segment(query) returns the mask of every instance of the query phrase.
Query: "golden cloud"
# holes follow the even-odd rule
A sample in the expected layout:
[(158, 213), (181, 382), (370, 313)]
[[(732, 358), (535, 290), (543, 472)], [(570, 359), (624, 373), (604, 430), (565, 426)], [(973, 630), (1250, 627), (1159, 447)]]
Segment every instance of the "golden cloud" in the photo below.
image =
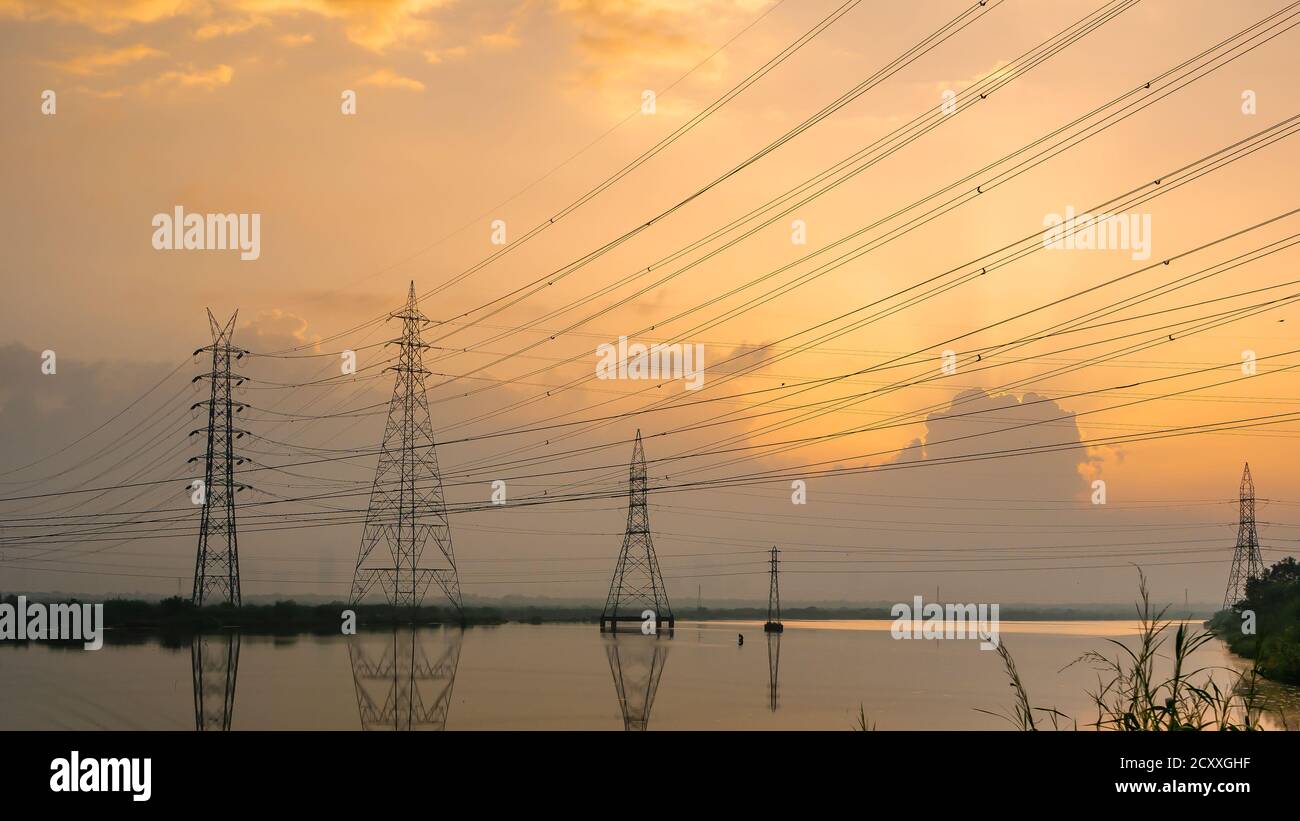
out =
[(257, 350), (268, 350), (305, 345), (318, 349), (320, 336), (310, 332), (307, 320), (302, 317), (279, 308), (260, 311), (255, 318), (240, 323), (237, 334), (242, 342)]
[(250, 17), (220, 22), (212, 22), (204, 24), (193, 33), (198, 40), (205, 40), (244, 33), (254, 28), (266, 25), (270, 22), (267, 18), (257, 17)]
[[(590, 69), (578, 72), (575, 78), (580, 85), (617, 90), (610, 103), (615, 110), (627, 110), (626, 87), (630, 84), (645, 88), (649, 81), (643, 78), (662, 75), (664, 69), (674, 71), (691, 67), (714, 51), (716, 42), (743, 22), (750, 20), (773, 0), (608, 0), (555, 0), (555, 11), (576, 29), (576, 49)], [(717, 74), (725, 64), (721, 55), (711, 62), (707, 71)]]
[(482, 44), (490, 48), (503, 50), (516, 47), (520, 44), (520, 40), (516, 32), (518, 27), (513, 23), (504, 30), (483, 35), (478, 39)]
[(61, 62), (49, 63), (62, 71), (78, 75), (100, 74), (106, 71), (153, 57), (162, 56), (163, 52), (142, 44), (111, 50), (101, 50), (77, 56)]
[(291, 34), (280, 35), (277, 39), (281, 44), (290, 47), (295, 47), (308, 44), (313, 43), (316, 38), (311, 33), (295, 34)]
[(172, 70), (164, 72), (155, 78), (147, 82), (144, 86), (164, 87), (168, 86), (186, 88), (198, 88), (210, 90), (230, 83), (233, 76), (233, 70), (230, 66), (222, 64), (207, 70), (199, 70), (192, 67), (182, 70)]
[(131, 25), (152, 23), (173, 18), (185, 19), (197, 25), (196, 35), (203, 39), (246, 30), (268, 16), (294, 17), (309, 14), (340, 22), (348, 39), (360, 46), (378, 52), (397, 44), (426, 42), (435, 30), (429, 13), (448, 4), (453, 0), (0, 0), (0, 17), (32, 22), (49, 21), (81, 24), (102, 32), (115, 32)]
[(424, 84), (417, 80), (397, 74), (390, 69), (384, 68), (375, 71), (359, 81), (358, 85), (368, 85), (381, 87), (402, 89), (419, 92), (424, 90)]
[(201, 11), (207, 5), (188, 0), (0, 0), (0, 16), (26, 21), (49, 21), (78, 23), (102, 32), (114, 32), (132, 24), (149, 23), (168, 18)]

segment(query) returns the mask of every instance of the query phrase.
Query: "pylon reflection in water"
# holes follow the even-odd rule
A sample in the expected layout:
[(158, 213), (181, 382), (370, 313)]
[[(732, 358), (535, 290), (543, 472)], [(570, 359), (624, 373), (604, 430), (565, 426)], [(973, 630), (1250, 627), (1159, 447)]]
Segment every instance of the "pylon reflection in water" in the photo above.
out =
[(650, 637), (628, 636), (621, 638), (605, 638), (606, 650), (624, 723), (624, 730), (647, 730), (653, 705), (668, 653), (668, 646)]
[(236, 631), (221, 634), (199, 635), (192, 638), (191, 647), (195, 721), (195, 730), (200, 731), (227, 731), (231, 729), (240, 645), (240, 636)]
[(358, 635), (351, 640), (348, 646), (361, 726), (365, 730), (442, 730), (446, 727), (463, 638), (463, 629), (422, 630), (399, 626), (387, 634)]

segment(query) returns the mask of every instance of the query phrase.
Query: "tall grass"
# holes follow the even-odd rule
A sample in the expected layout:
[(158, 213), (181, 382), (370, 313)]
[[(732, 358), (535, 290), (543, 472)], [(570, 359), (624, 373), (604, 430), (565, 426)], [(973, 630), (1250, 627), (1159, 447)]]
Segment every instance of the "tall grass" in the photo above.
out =
[[(1167, 606), (1157, 611), (1152, 605), (1145, 575), (1139, 568), (1138, 639), (1134, 647), (1114, 639), (1107, 639), (1117, 650), (1114, 658), (1092, 650), (1070, 664), (1087, 664), (1098, 671), (1098, 687), (1089, 693), (1098, 715), (1088, 726), (1101, 730), (1138, 731), (1176, 731), (1199, 730), (1249, 731), (1261, 729), (1260, 719), (1263, 708), (1260, 702), (1257, 670), (1230, 671), (1235, 677), (1231, 687), (1223, 688), (1211, 676), (1216, 667), (1191, 667), (1190, 656), (1213, 638), (1215, 634), (1166, 619)], [(1034, 717), (1037, 712), (1048, 715), (1059, 730), (1059, 720), (1069, 718), (1053, 708), (1033, 708), (1004, 642), (997, 648), (1017, 697), (1012, 712), (999, 715), (1021, 730), (1038, 730)], [(1166, 657), (1165, 648), (1172, 649), (1172, 671), (1164, 677), (1157, 672), (1157, 660)]]
[(876, 725), (874, 721), (869, 721), (866, 715), (864, 706), (861, 702), (859, 708), (859, 714), (854, 729), (858, 731), (876, 731)]
[(1010, 684), (1015, 693), (1014, 709), (1006, 713), (997, 713), (977, 708), (978, 711), (1003, 718), (1018, 729), (1026, 731), (1035, 731), (1039, 729), (1034, 713), (1041, 713), (1051, 721), (1054, 729), (1060, 729), (1062, 721), (1070, 721), (1073, 728), (1077, 730), (1077, 724), (1069, 717), (1054, 708), (1036, 708), (1031, 705), (1027, 691), (1020, 678), (1013, 659), (1004, 642), (999, 641), (996, 649), (1003, 662)]

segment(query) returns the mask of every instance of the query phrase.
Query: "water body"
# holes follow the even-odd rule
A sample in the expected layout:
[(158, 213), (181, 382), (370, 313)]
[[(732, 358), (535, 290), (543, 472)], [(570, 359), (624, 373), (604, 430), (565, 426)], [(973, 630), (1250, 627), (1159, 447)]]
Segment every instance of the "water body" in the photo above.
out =
[[(546, 729), (853, 729), (862, 710), (877, 729), (1008, 729), (1010, 724), (978, 710), (1006, 711), (1013, 696), (998, 656), (972, 640), (894, 640), (887, 621), (787, 622), (784, 634), (768, 636), (755, 622), (679, 623), (673, 637), (602, 636), (594, 625), (506, 625), (490, 627), (401, 629), (346, 637), (276, 637), (219, 633), (167, 645), (156, 639), (107, 645), (97, 652), (39, 644), (0, 644), (0, 729), (382, 729), (395, 730)], [(1001, 639), (1011, 651), (1034, 705), (1059, 709), (1085, 723), (1095, 717), (1087, 692), (1097, 684), (1094, 671), (1073, 661), (1089, 650), (1107, 650), (1106, 639), (1132, 640), (1135, 622), (1003, 622)], [(1214, 641), (1192, 659), (1200, 666), (1241, 669), (1244, 663)], [(1284, 706), (1290, 727), (1300, 725), (1300, 689), (1268, 685), (1268, 696)], [(1215, 673), (1223, 683), (1232, 677), (1227, 669)]]

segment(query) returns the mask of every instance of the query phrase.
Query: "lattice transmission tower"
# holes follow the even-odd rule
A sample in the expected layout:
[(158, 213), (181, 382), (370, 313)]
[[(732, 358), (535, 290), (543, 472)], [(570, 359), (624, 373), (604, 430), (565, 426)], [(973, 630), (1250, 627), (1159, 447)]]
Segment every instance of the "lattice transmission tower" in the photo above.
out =
[(779, 584), (778, 576), (779, 552), (778, 548), (773, 546), (770, 552), (770, 575), (769, 598), (767, 620), (764, 625), (764, 631), (770, 633), (778, 633), (783, 632), (783, 626), (781, 618)]
[(1246, 463), (1239, 490), (1239, 529), (1223, 605), (1223, 609), (1228, 609), (1246, 597), (1248, 580), (1263, 576), (1264, 570), (1259, 544), (1255, 516), (1255, 490), (1248, 463)]
[(624, 542), (614, 571), (600, 623), (600, 632), (618, 632), (619, 622), (644, 624), (646, 611), (651, 611), (656, 625), (655, 635), (665, 632), (672, 634), (675, 622), (654, 549), (647, 511), (647, 474), (641, 433), (638, 429), (629, 474), (629, 508)]
[[(202, 489), (201, 517), (192, 598), (194, 605), (201, 606), (217, 601), (240, 606), (241, 601), (235, 504), (235, 493), (244, 487), (234, 481), (235, 466), (243, 461), (234, 454), (234, 439), (244, 434), (234, 427), (234, 415), (246, 406), (232, 399), (232, 383), (236, 385), (243, 379), (231, 371), (231, 361), (240, 359), (246, 353), (231, 343), (238, 311), (234, 313), (225, 325), (220, 324), (209, 309), (208, 317), (214, 342), (194, 353), (210, 352), (212, 356), (211, 372), (194, 377), (195, 382), (206, 378), (210, 383), (209, 398), (191, 405), (191, 410), (207, 406), (205, 471)], [(204, 431), (199, 429), (191, 432), (191, 436)]]
[[(392, 606), (413, 609), (420, 605), (431, 582), (436, 582), (458, 613), (462, 614), (462, 601), (441, 477), (435, 452), (434, 435), (426, 392), (426, 378), (430, 372), (423, 368), (421, 331), (430, 321), (419, 310), (415, 287), (412, 281), (405, 307), (389, 316), (402, 322), (402, 337), (389, 343), (399, 345), (398, 363), (390, 368), (396, 376), (352, 584), (351, 600), (355, 605), (378, 583)], [(426, 544), (431, 538), (437, 550), (426, 565)]]

